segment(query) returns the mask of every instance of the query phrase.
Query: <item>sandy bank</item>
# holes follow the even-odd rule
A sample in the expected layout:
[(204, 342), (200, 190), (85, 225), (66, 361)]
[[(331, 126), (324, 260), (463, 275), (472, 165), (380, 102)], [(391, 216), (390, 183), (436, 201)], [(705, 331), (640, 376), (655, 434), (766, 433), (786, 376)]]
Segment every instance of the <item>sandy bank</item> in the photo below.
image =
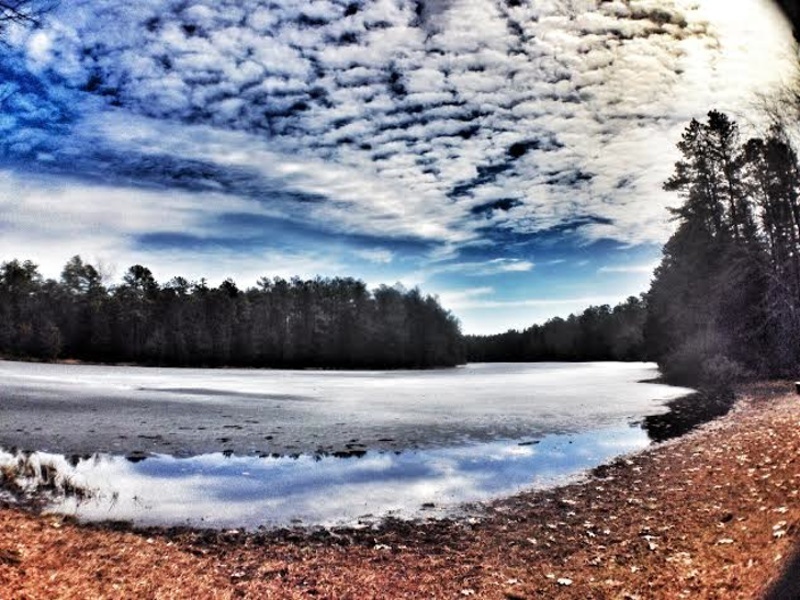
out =
[(757, 598), (789, 567), (793, 548), (800, 540), (800, 403), (787, 383), (752, 386), (742, 390), (734, 412), (690, 434), (597, 470), (588, 481), (551, 491), (525, 494), (490, 505), (484, 519), (424, 524), (388, 523), (381, 531), (338, 531), (314, 534), (283, 532), (249, 536), (236, 533), (129, 531), (79, 526), (56, 516), (35, 517), (10, 508), (0, 509), (0, 588), (3, 598), (137, 597), (142, 598), (503, 598)]

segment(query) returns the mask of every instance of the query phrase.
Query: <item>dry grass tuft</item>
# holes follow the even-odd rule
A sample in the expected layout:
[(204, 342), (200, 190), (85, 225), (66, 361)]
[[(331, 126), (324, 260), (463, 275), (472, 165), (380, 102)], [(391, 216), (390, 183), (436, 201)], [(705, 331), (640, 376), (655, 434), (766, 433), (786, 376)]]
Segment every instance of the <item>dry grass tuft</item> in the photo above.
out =
[(67, 473), (56, 464), (55, 459), (44, 458), (36, 453), (19, 452), (12, 460), (0, 465), (0, 489), (27, 505), (41, 506), (50, 499), (67, 497), (84, 500), (91, 496), (92, 492), (79, 484)]

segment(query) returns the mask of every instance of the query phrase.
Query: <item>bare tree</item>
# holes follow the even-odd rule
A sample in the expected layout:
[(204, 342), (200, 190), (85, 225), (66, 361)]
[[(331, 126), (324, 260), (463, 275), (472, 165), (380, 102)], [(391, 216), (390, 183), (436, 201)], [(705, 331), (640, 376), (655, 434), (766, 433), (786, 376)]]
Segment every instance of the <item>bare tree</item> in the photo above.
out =
[(47, 4), (41, 0), (0, 0), (0, 36), (4, 33), (7, 27), (12, 24), (33, 25), (37, 23), (42, 14), (52, 8), (52, 4)]

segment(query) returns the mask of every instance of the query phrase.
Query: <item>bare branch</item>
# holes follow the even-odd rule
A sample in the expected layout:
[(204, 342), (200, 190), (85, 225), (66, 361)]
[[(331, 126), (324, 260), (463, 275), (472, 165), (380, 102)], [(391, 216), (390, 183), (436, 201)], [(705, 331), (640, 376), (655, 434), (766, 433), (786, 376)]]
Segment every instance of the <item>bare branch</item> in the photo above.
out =
[(10, 23), (26, 23), (31, 24), (36, 22), (37, 14), (34, 4), (34, 0), (6, 0), (0, 2), (0, 28)]
[(42, 16), (55, 8), (57, 0), (0, 0), (0, 37), (4, 34), (9, 25), (15, 25), (34, 26), (39, 24)]

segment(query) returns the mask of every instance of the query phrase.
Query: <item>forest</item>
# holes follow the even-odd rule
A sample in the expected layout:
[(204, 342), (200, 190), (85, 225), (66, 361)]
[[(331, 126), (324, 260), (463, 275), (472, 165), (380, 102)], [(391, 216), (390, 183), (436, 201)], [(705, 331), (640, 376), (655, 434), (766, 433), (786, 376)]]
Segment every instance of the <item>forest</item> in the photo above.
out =
[(240, 290), (230, 278), (215, 288), (177, 276), (161, 286), (146, 267), (137, 264), (128, 269), (120, 285), (104, 287), (99, 270), (76, 255), (65, 265), (59, 280), (44, 280), (33, 262), (13, 260), (0, 264), (0, 356), (46, 360), (62, 358), (111, 363), (136, 363), (167, 366), (227, 366), (354, 368), (425, 368), (479, 362), (645, 360), (644, 329), (646, 306), (644, 298), (633, 297), (612, 309), (608, 306), (589, 307), (580, 315), (553, 319), (520, 332), (514, 330), (492, 336), (462, 336), (457, 318), (440, 306), (437, 299), (419, 291), (385, 286), (369, 292), (363, 282), (349, 278), (290, 280), (262, 278), (254, 289)]
[(106, 287), (96, 268), (75, 256), (64, 266), (60, 280), (44, 280), (33, 263), (14, 260), (0, 264), (0, 356), (51, 360), (60, 357), (93, 361), (185, 366), (320, 367), (341, 368), (423, 368), (458, 365), (468, 360), (488, 362), (615, 360), (657, 360), (667, 381), (697, 385), (714, 385), (752, 377), (795, 376), (800, 362), (800, 166), (786, 128), (775, 124), (765, 136), (744, 139), (737, 124), (722, 112), (710, 111), (705, 121), (691, 120), (678, 144), (681, 156), (664, 188), (677, 194), (682, 203), (671, 210), (676, 226), (647, 292), (615, 306), (592, 306), (580, 314), (490, 336), (462, 336), (458, 320), (433, 297), (387, 285), (369, 291), (364, 283), (350, 278), (290, 280), (262, 278), (255, 288), (240, 290), (230, 278), (215, 289), (177, 276), (161, 286), (145, 266), (132, 265), (119, 285)]
[(500, 334), (485, 336), (466, 336), (467, 358), (469, 362), (525, 362), (548, 361), (596, 361), (609, 360), (630, 361), (645, 360), (644, 326), (647, 315), (645, 298), (631, 297), (612, 309), (609, 305), (591, 306), (579, 315), (571, 315), (566, 319), (558, 317), (549, 320), (543, 324), (536, 324), (522, 331), (511, 330)]
[(664, 188), (678, 193), (683, 203), (672, 211), (678, 227), (663, 249), (663, 256), (647, 296), (647, 316), (644, 332), (648, 356), (657, 360), (668, 380), (708, 385), (742, 378), (796, 376), (800, 359), (800, 166), (787, 129), (777, 120), (765, 136), (744, 139), (737, 124), (722, 112), (710, 111), (705, 121), (691, 120), (678, 144), (681, 156)]
[(76, 255), (66, 264), (59, 280), (43, 279), (33, 262), (13, 260), (0, 264), (0, 356), (52, 360), (61, 357), (96, 362), (180, 366), (301, 367), (350, 368), (426, 368), (464, 363), (464, 346), (457, 319), (442, 308), (434, 297), (422, 295), (419, 290), (382, 286), (370, 292), (363, 282), (348, 278), (292, 280), (262, 278), (253, 289), (240, 290), (230, 278), (214, 289), (203, 281), (191, 283), (179, 276), (160, 286), (148, 268), (136, 264), (126, 272), (120, 285), (105, 287), (97, 269)]

